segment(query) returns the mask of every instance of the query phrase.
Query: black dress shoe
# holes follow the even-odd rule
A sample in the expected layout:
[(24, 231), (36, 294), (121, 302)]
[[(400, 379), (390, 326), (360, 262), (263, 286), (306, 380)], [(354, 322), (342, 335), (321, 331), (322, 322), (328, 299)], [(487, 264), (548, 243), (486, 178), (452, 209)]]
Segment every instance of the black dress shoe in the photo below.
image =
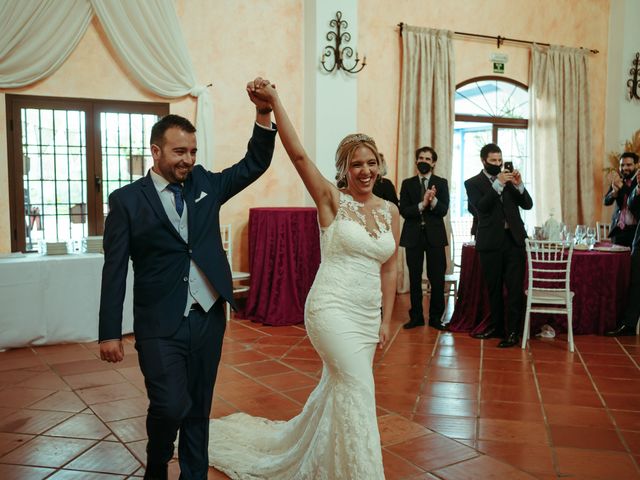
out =
[(404, 330), (405, 329), (410, 329), (421, 326), (424, 326), (425, 324), (424, 320), (417, 320), (413, 319), (403, 325)]
[(517, 334), (518, 333), (512, 332), (504, 339), (498, 344), (498, 348), (509, 348), (514, 346), (518, 344), (519, 342), (519, 338)]
[(429, 322), (429, 326), (435, 329), (443, 331), (447, 330), (447, 325), (445, 325), (439, 322)]
[(625, 324), (624, 324), (611, 331), (605, 332), (604, 335), (608, 337), (629, 336), (635, 336), (637, 332), (633, 328)]
[(497, 337), (497, 331), (496, 327), (490, 327), (483, 331), (484, 332), (470, 334), (472, 338), (481, 339), (485, 339)]

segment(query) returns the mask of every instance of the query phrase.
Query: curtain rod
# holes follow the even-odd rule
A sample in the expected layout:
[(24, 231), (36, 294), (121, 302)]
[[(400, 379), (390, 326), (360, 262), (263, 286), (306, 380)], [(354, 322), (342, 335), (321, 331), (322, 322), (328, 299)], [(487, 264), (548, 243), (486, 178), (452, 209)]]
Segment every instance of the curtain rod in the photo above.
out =
[[(547, 43), (536, 42), (525, 40), (516, 39), (504, 37), (499, 35), (498, 36), (494, 36), (479, 34), (462, 32), (454, 31), (453, 33), (457, 35), (496, 40), (498, 49), (505, 41), (517, 43), (528, 44), (530, 45), (536, 43), (534, 44), (545, 46), (552, 46)], [(587, 49), (590, 53), (594, 54), (598, 54), (600, 52), (596, 49)], [(405, 24), (402, 22), (398, 24), (401, 34)], [(578, 47), (582, 49), (585, 47)]]

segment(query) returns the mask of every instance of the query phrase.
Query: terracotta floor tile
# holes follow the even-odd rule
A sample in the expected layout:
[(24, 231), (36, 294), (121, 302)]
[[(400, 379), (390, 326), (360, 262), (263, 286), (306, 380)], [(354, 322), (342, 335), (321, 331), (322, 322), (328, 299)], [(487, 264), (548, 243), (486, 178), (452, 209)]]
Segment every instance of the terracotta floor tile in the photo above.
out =
[(40, 410), (50, 410), (77, 413), (85, 409), (87, 406), (74, 392), (68, 391), (62, 391), (53, 394), (42, 400), (31, 405), (30, 408)]
[(98, 404), (93, 405), (91, 408), (95, 413), (99, 417), (105, 422), (108, 422), (146, 415), (149, 403), (146, 397), (137, 397), (135, 398)]
[(538, 404), (539, 400), (538, 393), (535, 384), (531, 383), (524, 383), (517, 385), (507, 383), (505, 384), (482, 384), (480, 391), (480, 397), (481, 401), (503, 401), (508, 402), (531, 403)]
[(440, 397), (421, 397), (416, 408), (415, 413), (425, 415), (434, 415), (455, 416), (472, 417), (477, 415), (478, 407), (478, 402), (474, 400), (457, 399)]
[(480, 379), (479, 369), (466, 369), (444, 368), (434, 368), (429, 369), (426, 375), (427, 379), (433, 381), (457, 382), (468, 383), (478, 383)]
[(588, 369), (591, 365), (606, 366), (611, 366), (613, 370), (619, 366), (628, 367), (634, 366), (632, 360), (626, 355), (621, 352), (614, 355), (610, 354), (588, 353), (581, 354)]
[(65, 420), (71, 416), (71, 413), (30, 410), (19, 410), (7, 416), (0, 421), (0, 431), (9, 433), (40, 434)]
[(387, 447), (387, 450), (411, 462), (415, 465), (427, 471), (433, 471), (455, 463), (476, 457), (478, 454), (474, 449), (438, 434), (431, 434), (420, 437), (398, 444)]
[(50, 390), (14, 387), (3, 388), (0, 398), (0, 407), (17, 408), (24, 408), (41, 400), (56, 392), (55, 390)]
[(603, 377), (595, 377), (594, 381), (599, 392), (623, 394), (638, 394), (640, 391), (640, 377), (638, 380), (624, 379), (614, 379)]
[(462, 439), (475, 439), (477, 428), (477, 418), (473, 417), (430, 415), (415, 414), (412, 418), (413, 422), (417, 423), (431, 430), (447, 437), (452, 438), (457, 440)]
[[(34, 371), (26, 370), (7, 370), (5, 371), (0, 371), (0, 387), (11, 385), (15, 385), (20, 383), (30, 378), (38, 375), (39, 373)], [(8, 361), (7, 365), (11, 364)]]
[(509, 385), (515, 382), (519, 384), (528, 384), (535, 385), (534, 380), (534, 376), (532, 372), (513, 372), (505, 371), (483, 370), (481, 376), (481, 384), (502, 384)]
[(0, 420), (11, 414), (16, 412), (19, 409), (15, 408), (10, 408), (0, 407)]
[(96, 356), (92, 353), (84, 349), (79, 350), (47, 354), (39, 354), (39, 357), (44, 364), (51, 365), (62, 364), (79, 361), (86, 361), (95, 360)]
[(407, 366), (403, 365), (387, 365), (383, 363), (374, 365), (374, 376), (377, 377), (379, 376), (403, 379), (414, 381), (420, 381), (425, 377), (426, 371), (425, 365), (411, 365)]
[(383, 448), (382, 453), (385, 477), (385, 480), (402, 480), (410, 478), (413, 479), (416, 475), (424, 473), (424, 471), (407, 461)]
[(418, 395), (415, 393), (394, 393), (376, 392), (376, 404), (381, 407), (397, 413), (412, 413), (416, 405)]
[(0, 464), (0, 477), (4, 480), (40, 480), (49, 477), (55, 470), (53, 469), (37, 467), (33, 467), (18, 465)]
[(557, 447), (555, 449), (557, 457), (558, 467), (558, 472), (561, 476), (569, 477), (573, 476), (577, 478), (594, 478), (606, 480), (617, 479), (638, 479), (638, 471), (633, 463), (631, 456), (625, 453), (617, 452), (604, 452), (571, 448)]
[(478, 384), (464, 383), (446, 382), (430, 381), (425, 383), (421, 391), (421, 395), (437, 397), (455, 398), (473, 400), (477, 400), (478, 396)]
[(552, 448), (548, 446), (541, 445), (517, 443), (504, 441), (477, 440), (478, 450), (490, 456), (531, 474), (539, 473), (555, 475)]
[(602, 403), (595, 391), (577, 390), (566, 390), (541, 388), (542, 402), (545, 404), (552, 404), (573, 405), (591, 407), (601, 407)]
[(568, 344), (565, 342), (555, 342), (562, 347), (560, 349), (532, 350), (532, 356), (535, 362), (544, 362), (542, 361), (569, 363), (580, 361), (579, 357), (576, 352), (571, 353), (568, 348)]
[(577, 374), (559, 375), (541, 374), (537, 373), (536, 376), (540, 388), (556, 389), (589, 390), (594, 390), (595, 388), (591, 379), (585, 374)]
[(235, 413), (239, 411), (238, 409), (221, 398), (214, 395), (214, 398), (210, 414), (210, 418), (217, 418), (229, 415)]
[(322, 369), (322, 363), (320, 360), (308, 359), (286, 358), (281, 361), (291, 368), (300, 372), (314, 374), (319, 373)]
[(319, 356), (315, 350), (312, 346), (293, 346), (287, 353), (284, 358), (287, 359), (306, 359), (319, 360)]
[(275, 346), (282, 346), (291, 347), (300, 343), (300, 333), (299, 332), (295, 333), (292, 333), (292, 335), (284, 335), (282, 334), (265, 336), (258, 339), (252, 344), (254, 348), (258, 346), (266, 345)]
[(271, 393), (254, 397), (237, 398), (233, 401), (227, 400), (240, 411), (254, 416), (266, 418), (273, 420), (288, 420), (299, 414), (301, 410), (300, 406), (282, 395), (275, 393)]
[(109, 385), (126, 382), (125, 377), (115, 370), (110, 370), (106, 371), (94, 372), (63, 376), (66, 383), (67, 383), (74, 389), (83, 389), (106, 385)]
[(537, 361), (533, 363), (537, 375), (538, 374), (559, 376), (574, 375), (586, 375), (586, 371), (582, 364), (577, 362), (571, 362), (567, 363), (547, 361)]
[(115, 384), (94, 387), (77, 390), (77, 393), (87, 405), (92, 405), (97, 403), (114, 402), (112, 401), (125, 400), (146, 395), (128, 382)]
[(622, 435), (631, 453), (635, 455), (640, 455), (640, 432), (628, 431), (621, 431)]
[(531, 364), (527, 361), (510, 360), (494, 358), (484, 358), (482, 364), (483, 371), (490, 370), (507, 372), (528, 373), (532, 372)]
[(449, 356), (460, 357), (479, 358), (481, 349), (479, 344), (471, 344), (463, 346), (451, 345), (439, 345), (435, 352), (435, 356)]
[(107, 423), (110, 430), (114, 432), (117, 437), (124, 443), (128, 443), (146, 439), (147, 438), (146, 427), (146, 415), (143, 416)]
[(626, 411), (619, 411), (615, 410), (611, 412), (616, 422), (616, 424), (620, 429), (625, 430), (640, 431), (640, 412)]
[(404, 417), (394, 414), (389, 414), (378, 417), (378, 423), (382, 445), (385, 446), (409, 440), (413, 438), (433, 433), (423, 426)]
[(114, 368), (108, 363), (100, 360), (96, 358), (93, 359), (69, 362), (65, 363), (52, 365), (51, 369), (60, 375), (64, 376), (69, 375), (73, 375), (83, 373), (110, 370)]
[(551, 425), (550, 427), (553, 444), (556, 447), (567, 447), (599, 450), (626, 451), (621, 442), (615, 430), (591, 427), (559, 425)]
[(255, 362), (244, 365), (240, 365), (236, 366), (237, 369), (249, 376), (256, 377), (261, 377), (263, 376), (281, 373), (292, 372), (291, 368), (281, 362), (273, 360), (265, 360), (267, 361)]
[(133, 454), (143, 467), (146, 465), (146, 456), (147, 456), (146, 452), (147, 440), (139, 440), (141, 441), (131, 442), (126, 444), (127, 449)]
[(418, 392), (421, 386), (424, 382), (424, 378), (410, 379), (412, 378), (406, 378), (402, 376), (385, 376), (376, 374), (374, 379), (375, 383), (376, 391), (389, 393), (413, 391)]
[(315, 378), (293, 371), (288, 371), (283, 373), (279, 373), (274, 375), (262, 376), (258, 379), (261, 383), (265, 384), (276, 391), (282, 392), (295, 389), (306, 386), (313, 385), (315, 386), (318, 382)]
[(60, 391), (64, 390), (66, 391), (71, 390), (70, 386), (66, 383), (57, 375), (51, 371), (39, 373), (17, 384), (18, 387), (40, 389), (53, 390)]
[(449, 356), (437, 356), (439, 357), (434, 357), (431, 363), (432, 368), (444, 368), (466, 370), (474, 370), (479, 368), (480, 364), (480, 358)]
[(257, 345), (252, 348), (256, 351), (275, 359), (282, 359), (291, 348), (290, 346), (282, 345), (270, 345), (267, 344), (263, 345)]
[(20, 369), (26, 369), (31, 367), (35, 367), (44, 365), (43, 360), (39, 357), (34, 355), (32, 356), (28, 356), (17, 358), (12, 359), (4, 362), (0, 362), (0, 371)]
[(68, 469), (92, 471), (126, 475), (131, 474), (139, 468), (140, 464), (136, 458), (128, 451), (126, 447), (118, 443), (110, 442), (100, 442), (71, 462), (64, 467)]
[(588, 368), (592, 376), (597, 377), (604, 377), (636, 380), (640, 378), (640, 371), (638, 368), (629, 366), (617, 366), (613, 368), (607, 365), (597, 365), (591, 364)]
[(433, 471), (436, 476), (444, 480), (471, 480), (488, 478), (516, 480), (532, 480), (534, 477), (512, 466), (485, 455), (482, 455), (475, 458), (461, 462), (451, 466)]
[(48, 437), (41, 436), (33, 439), (17, 449), (0, 458), (0, 462), (25, 465), (56, 468), (64, 465), (77, 456), (92, 446), (95, 442), (91, 440)]
[(601, 394), (604, 398), (607, 405), (610, 409), (619, 410), (624, 410), (640, 412), (640, 395), (622, 394), (606, 393)]
[(228, 353), (224, 355), (221, 360), (222, 363), (230, 365), (237, 365), (268, 360), (269, 360), (269, 357), (258, 352), (251, 350), (246, 350), (244, 351), (240, 351)]
[(311, 385), (293, 390), (288, 390), (282, 394), (287, 397), (292, 399), (297, 402), (301, 405), (304, 405), (312, 391), (316, 388), (317, 385)]
[(562, 425), (588, 427), (595, 427), (609, 429), (614, 429), (613, 423), (607, 412), (604, 408), (599, 408), (583, 407), (572, 405), (561, 405), (545, 404), (544, 409), (547, 416), (547, 420), (550, 425)]
[(541, 406), (539, 404), (529, 403), (494, 401), (482, 401), (480, 404), (480, 418), (511, 420), (518, 420), (532, 422), (544, 422)]
[(548, 445), (549, 443), (546, 428), (542, 423), (511, 420), (495, 419), (486, 419), (480, 418), (478, 421), (479, 425), (478, 434), (478, 440), (489, 440), (540, 445)]
[(101, 420), (92, 414), (79, 414), (74, 416), (45, 432), (46, 436), (68, 437), (97, 440), (103, 439), (111, 433)]
[(20, 434), (12, 433), (4, 433), (0, 432), (0, 457), (20, 446), (25, 443), (29, 440), (33, 438), (33, 435)]
[(61, 469), (52, 476), (47, 479), (50, 480), (109, 480), (124, 479), (128, 477), (122, 475), (117, 475), (84, 471)]

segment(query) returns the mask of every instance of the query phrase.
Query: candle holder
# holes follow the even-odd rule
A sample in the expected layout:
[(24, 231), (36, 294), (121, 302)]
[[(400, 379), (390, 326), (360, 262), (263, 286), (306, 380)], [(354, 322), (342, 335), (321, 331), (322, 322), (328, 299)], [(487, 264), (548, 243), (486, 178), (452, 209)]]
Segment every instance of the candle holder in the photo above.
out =
[[(324, 52), (321, 56), (321, 64), (325, 71), (330, 72), (341, 69), (350, 73), (359, 73), (366, 65), (366, 55), (362, 60), (361, 65), (357, 50), (355, 54), (354, 64), (350, 68), (345, 65), (344, 59), (353, 57), (354, 53), (353, 49), (349, 46), (343, 46), (343, 42), (346, 43), (351, 40), (351, 34), (345, 31), (348, 27), (348, 22), (342, 19), (342, 11), (337, 11), (335, 19), (332, 19), (328, 25), (336, 30), (329, 31), (326, 35), (326, 40), (334, 42), (334, 45), (328, 45), (324, 47)], [(327, 67), (328, 62), (325, 58), (334, 60), (330, 68)]]

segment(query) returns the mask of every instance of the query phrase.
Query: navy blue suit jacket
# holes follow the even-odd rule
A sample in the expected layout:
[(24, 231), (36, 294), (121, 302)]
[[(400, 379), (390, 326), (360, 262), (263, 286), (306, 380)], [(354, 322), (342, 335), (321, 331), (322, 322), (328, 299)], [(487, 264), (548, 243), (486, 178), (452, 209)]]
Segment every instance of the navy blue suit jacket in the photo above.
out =
[(447, 234), (443, 218), (448, 214), (450, 200), (447, 180), (432, 174), (427, 185), (427, 190), (435, 185), (437, 202), (435, 208), (426, 207), (421, 214), (418, 204), (424, 200), (419, 175), (404, 180), (401, 187), (399, 210), (405, 221), (402, 230), (399, 245), (405, 247), (416, 247), (420, 245), (422, 232), (421, 221), (425, 223), (424, 231), (430, 246), (448, 246)]
[(513, 238), (517, 246), (524, 247), (527, 236), (525, 227), (520, 214), (520, 208), (528, 210), (534, 206), (527, 189), (521, 194), (514, 185), (507, 183), (500, 196), (493, 187), (489, 179), (482, 170), (479, 174), (466, 180), (465, 185), (468, 197), (469, 211), (477, 216), (476, 249), (480, 251), (485, 250), (498, 250), (502, 247), (505, 237), (505, 220), (508, 224)]
[[(185, 242), (169, 220), (149, 174), (145, 177), (115, 191), (109, 197), (110, 210), (106, 220), (103, 240), (105, 260), (103, 269), (99, 318), (99, 340), (121, 338), (122, 313), (128, 264), (131, 257), (134, 270), (134, 332), (137, 339), (171, 336), (176, 331), (183, 316), (188, 294), (188, 276), (192, 258), (221, 297), (233, 305), (231, 271), (220, 239), (219, 216), (220, 206), (258, 178), (270, 165), (274, 147), (276, 133), (255, 125), (244, 160), (218, 173), (206, 171), (202, 166), (196, 165), (184, 183), (183, 195), (188, 211), (189, 243)], [(206, 195), (196, 203), (204, 191)]]

